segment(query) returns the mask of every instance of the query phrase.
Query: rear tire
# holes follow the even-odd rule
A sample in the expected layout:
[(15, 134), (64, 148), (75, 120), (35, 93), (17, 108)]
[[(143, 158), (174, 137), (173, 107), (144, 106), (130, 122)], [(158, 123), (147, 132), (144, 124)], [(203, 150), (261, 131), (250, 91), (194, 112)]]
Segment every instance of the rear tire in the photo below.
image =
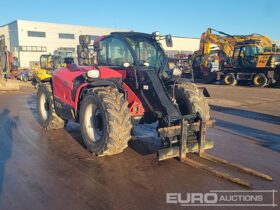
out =
[(39, 118), (39, 122), (43, 128), (47, 130), (51, 130), (63, 128), (65, 125), (65, 121), (56, 115), (54, 107), (53, 97), (52, 92), (51, 86), (49, 83), (45, 83), (40, 85), (37, 94), (37, 107)]
[(224, 78), (224, 84), (226, 85), (235, 86), (237, 83), (237, 81), (234, 74), (233, 73), (229, 73), (225, 75)]
[(183, 84), (178, 84), (175, 89), (175, 98), (180, 110), (182, 114), (182, 115), (186, 115), (199, 113), (202, 120), (209, 120), (210, 118), (210, 109), (206, 99), (203, 94), (199, 90), (195, 84), (191, 83), (181, 83)]
[(128, 142), (131, 138), (131, 131), (132, 127), (131, 118), (128, 107), (128, 102), (124, 99), (124, 95), (114, 88), (109, 87), (95, 88), (90, 92), (89, 92), (83, 97), (80, 108), (80, 123), (82, 136), (85, 143), (89, 151), (99, 156), (108, 156), (120, 153), (128, 146)]
[(258, 73), (260, 74), (255, 75), (253, 79), (253, 84), (257, 87), (264, 87), (268, 84), (268, 80), (266, 76), (262, 73)]

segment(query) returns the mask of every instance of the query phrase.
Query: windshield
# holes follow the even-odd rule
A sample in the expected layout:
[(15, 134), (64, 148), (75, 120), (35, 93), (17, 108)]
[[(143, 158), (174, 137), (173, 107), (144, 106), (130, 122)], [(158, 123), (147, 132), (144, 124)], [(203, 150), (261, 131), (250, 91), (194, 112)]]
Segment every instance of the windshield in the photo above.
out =
[(137, 59), (140, 65), (146, 66), (149, 69), (160, 69), (164, 63), (165, 56), (164, 53), (157, 42), (154, 42), (147, 39), (127, 38), (128, 41), (130, 45), (134, 51)]
[(51, 70), (56, 69), (61, 67), (63, 63), (63, 61), (62, 57), (58, 56), (46, 55), (42, 55), (40, 61), (41, 68), (44, 69)]
[(56, 69), (61, 68), (63, 63), (64, 63), (64, 59), (60, 56), (53, 56), (54, 69)]
[(276, 54), (272, 57), (274, 57), (275, 61), (276, 64), (280, 66), (280, 54)]

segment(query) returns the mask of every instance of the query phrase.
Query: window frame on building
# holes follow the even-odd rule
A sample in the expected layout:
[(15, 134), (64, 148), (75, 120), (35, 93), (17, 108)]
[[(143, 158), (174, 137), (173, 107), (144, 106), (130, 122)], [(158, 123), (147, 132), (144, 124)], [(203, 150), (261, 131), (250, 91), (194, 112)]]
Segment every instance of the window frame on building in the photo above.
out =
[(30, 37), (42, 38), (46, 38), (46, 32), (38, 31), (27, 31), (27, 36)]
[(47, 47), (45, 46), (19, 46), (17, 47), (18, 51), (23, 52), (47, 52)]
[(58, 35), (59, 39), (75, 39), (75, 34), (69, 33), (59, 33)]

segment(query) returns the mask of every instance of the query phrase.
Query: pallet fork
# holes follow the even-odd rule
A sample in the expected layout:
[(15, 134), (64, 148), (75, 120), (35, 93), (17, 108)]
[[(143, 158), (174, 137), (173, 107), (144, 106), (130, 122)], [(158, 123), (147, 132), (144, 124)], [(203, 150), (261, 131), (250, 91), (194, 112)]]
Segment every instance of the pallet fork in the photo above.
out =
[[(188, 157), (186, 153), (197, 153), (200, 158), (235, 169), (248, 174), (268, 180), (272, 182), (272, 177), (268, 175), (250, 168), (242, 166), (238, 164), (232, 163), (219, 157), (212, 155), (206, 153), (205, 150), (213, 147), (213, 143), (206, 139), (206, 127), (214, 127), (214, 120), (203, 121), (198, 113), (194, 115), (184, 115), (180, 125), (163, 128), (158, 129), (159, 137), (164, 138), (168, 138), (176, 136), (180, 136), (180, 142), (174, 146), (171, 143), (170, 147), (162, 149), (158, 151), (158, 155), (159, 161), (176, 157), (182, 162), (193, 167), (207, 171), (217, 176), (230, 181), (246, 187), (251, 188), (252, 184), (247, 181), (241, 179), (219, 170), (214, 169), (214, 168), (207, 165), (199, 162)], [(195, 141), (189, 137), (188, 133), (192, 130), (198, 131), (197, 139)], [(194, 145), (193, 142), (197, 142)]]

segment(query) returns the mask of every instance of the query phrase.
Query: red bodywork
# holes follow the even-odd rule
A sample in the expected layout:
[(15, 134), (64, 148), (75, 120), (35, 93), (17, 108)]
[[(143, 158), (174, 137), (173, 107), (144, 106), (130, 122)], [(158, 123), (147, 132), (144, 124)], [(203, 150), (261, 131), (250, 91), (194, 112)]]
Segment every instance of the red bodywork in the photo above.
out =
[[(72, 92), (74, 87), (73, 80), (79, 76), (84, 74), (88, 71), (96, 68), (92, 66), (85, 66), (81, 67), (73, 66), (68, 67), (64, 67), (54, 71), (52, 79), (53, 83), (53, 91), (54, 97), (58, 99), (65, 104), (73, 108), (77, 111), (79, 102), (79, 97), (82, 90), (87, 87), (89, 83), (84, 83), (79, 86), (76, 93), (74, 101), (72, 99)], [(128, 101), (130, 112), (132, 116), (143, 116), (145, 111), (140, 99), (136, 95), (129, 86), (124, 83), (123, 84), (124, 89), (127, 93), (128, 97)], [(100, 72), (100, 79), (121, 78), (125, 79), (126, 75), (126, 70), (116, 70), (103, 66), (99, 66), (98, 69)]]

